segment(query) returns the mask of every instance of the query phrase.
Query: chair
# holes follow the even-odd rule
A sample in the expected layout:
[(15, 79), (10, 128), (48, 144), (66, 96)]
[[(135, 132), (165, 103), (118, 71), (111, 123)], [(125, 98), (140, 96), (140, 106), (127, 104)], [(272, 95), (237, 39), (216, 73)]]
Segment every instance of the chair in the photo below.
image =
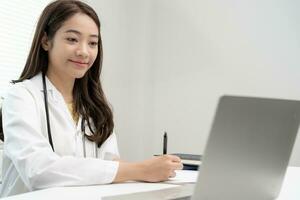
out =
[(0, 101), (0, 139), (3, 143), (4, 141), (4, 135), (3, 131), (2, 118), (2, 107), (1, 98)]

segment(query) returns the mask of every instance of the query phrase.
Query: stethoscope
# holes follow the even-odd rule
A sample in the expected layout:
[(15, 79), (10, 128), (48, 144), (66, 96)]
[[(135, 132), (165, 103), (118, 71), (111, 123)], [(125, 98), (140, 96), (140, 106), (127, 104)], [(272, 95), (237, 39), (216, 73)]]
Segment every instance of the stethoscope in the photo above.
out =
[[(45, 74), (43, 72), (42, 75), (43, 83), (43, 87), (44, 101), (46, 114), (47, 128), (49, 142), (51, 146), (53, 151), (55, 152), (53, 143), (52, 138), (50, 123), (49, 114), (48, 104), (47, 87), (45, 78)], [(85, 132), (85, 121), (83, 118), (81, 121), (82, 143), (83, 141), (83, 156), (86, 157), (86, 144), (85, 139), (86, 141)], [(98, 154), (97, 145), (95, 142), (95, 157), (98, 158)]]

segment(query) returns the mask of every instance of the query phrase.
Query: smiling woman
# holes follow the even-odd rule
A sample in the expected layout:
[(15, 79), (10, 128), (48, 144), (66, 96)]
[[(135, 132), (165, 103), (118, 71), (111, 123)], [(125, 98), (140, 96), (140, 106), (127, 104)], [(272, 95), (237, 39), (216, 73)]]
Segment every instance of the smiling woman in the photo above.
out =
[(19, 79), (14, 81), (3, 101), (3, 128), (4, 132), (3, 183), (1, 190), (1, 196), (7, 196), (44, 188), (65, 186), (105, 184), (130, 180), (156, 182), (165, 180), (175, 175), (175, 170), (183, 168), (180, 159), (176, 156), (169, 155), (159, 156), (140, 162), (133, 163), (120, 161), (116, 137), (114, 130), (113, 114), (102, 89), (100, 78), (102, 66), (102, 45), (100, 31), (100, 23), (96, 12), (88, 5), (80, 1), (72, 0), (58, 0), (49, 4), (42, 13), (38, 22), (30, 51), (23, 71)]
[[(69, 18), (57, 31), (53, 38), (49, 38), (46, 33), (44, 35), (42, 39), (42, 46), (44, 50), (48, 52), (49, 63), (48, 64), (47, 76), (54, 84), (58, 86), (58, 90), (63, 93), (66, 102), (71, 103), (73, 99), (73, 88), (75, 80), (83, 77), (92, 66), (96, 59), (98, 54), (98, 48), (99, 32), (98, 27), (94, 20), (87, 15), (86, 14), (78, 13)], [(60, 81), (64, 81), (61, 84)]]
[(95, 22), (88, 16), (84, 14), (76, 14), (65, 22), (61, 28), (59, 29), (52, 40), (48, 40), (46, 33), (43, 38), (43, 47), (48, 53), (50, 62), (48, 68), (49, 68), (47, 73), (49, 78), (53, 76), (61, 76), (68, 77), (74, 80), (76, 78), (82, 78), (89, 68), (91, 67), (95, 60), (98, 52), (98, 42), (99, 38), (98, 34), (99, 30)]

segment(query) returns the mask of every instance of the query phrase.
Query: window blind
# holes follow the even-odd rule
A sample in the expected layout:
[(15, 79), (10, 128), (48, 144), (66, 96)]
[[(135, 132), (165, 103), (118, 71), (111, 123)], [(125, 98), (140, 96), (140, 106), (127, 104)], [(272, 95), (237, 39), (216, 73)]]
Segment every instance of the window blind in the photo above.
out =
[(41, 13), (44, 8), (51, 0), (10, 0), (8, 1), (1, 1), (0, 8), (0, 96), (3, 96), (7, 90), (8, 87), (11, 80), (17, 79), (24, 67), (31, 45), (36, 25), (39, 17)]

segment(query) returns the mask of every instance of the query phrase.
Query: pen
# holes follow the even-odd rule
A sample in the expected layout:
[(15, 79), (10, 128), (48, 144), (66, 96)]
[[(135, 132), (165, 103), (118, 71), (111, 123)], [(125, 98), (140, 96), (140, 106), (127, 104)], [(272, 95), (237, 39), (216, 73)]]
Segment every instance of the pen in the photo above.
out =
[(168, 137), (167, 139), (168, 135), (167, 137), (167, 132), (164, 132), (163, 141), (163, 154), (167, 154), (167, 143)]

